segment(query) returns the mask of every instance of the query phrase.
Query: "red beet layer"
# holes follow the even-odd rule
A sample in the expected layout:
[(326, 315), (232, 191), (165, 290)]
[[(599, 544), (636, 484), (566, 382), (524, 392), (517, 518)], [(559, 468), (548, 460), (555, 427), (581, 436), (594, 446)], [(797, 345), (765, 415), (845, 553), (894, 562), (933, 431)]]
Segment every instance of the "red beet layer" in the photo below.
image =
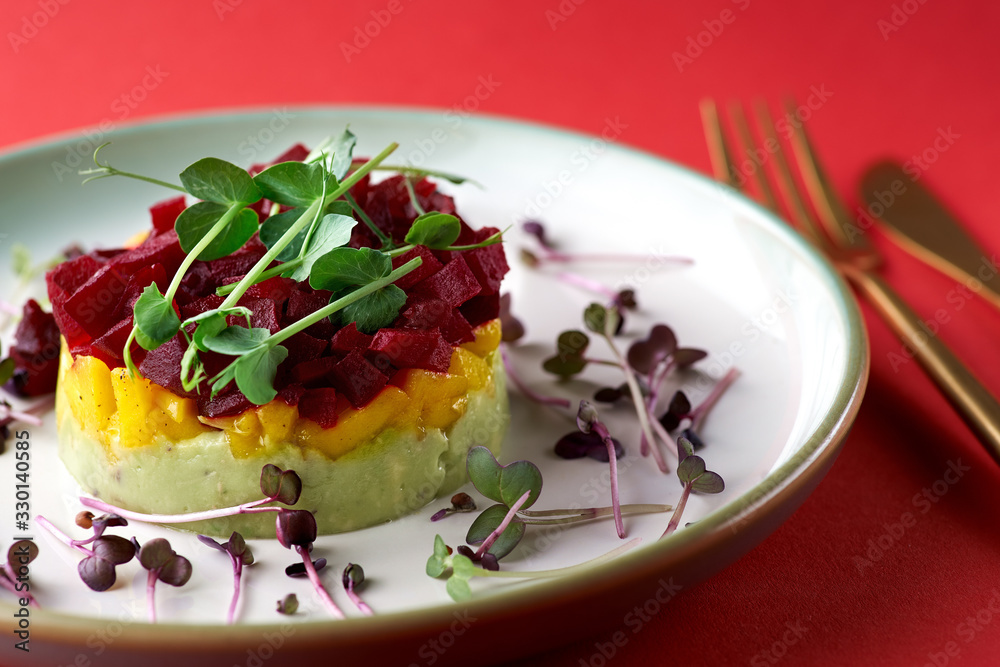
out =
[[(336, 417), (329, 412), (338, 394), (358, 408), (370, 401), (399, 369), (418, 368), (445, 373), (450, 363), (452, 346), (473, 340), (473, 327), (499, 316), (499, 283), (508, 269), (502, 245), (497, 244), (480, 249), (460, 252), (433, 251), (420, 246), (393, 260), (394, 268), (419, 255), (424, 264), (395, 283), (407, 292), (408, 299), (394, 325), (367, 336), (351, 324), (339, 329), (326, 319), (284, 341), (290, 354), (279, 367), (275, 384), (281, 398), (298, 406), (302, 416), (329, 426)], [(48, 272), (46, 279), (54, 317), (73, 355), (96, 356), (113, 368), (124, 366), (122, 351), (133, 324), (132, 307), (144, 287), (154, 282), (163, 292), (184, 258), (172, 225), (185, 206), (183, 196), (157, 204), (151, 208), (153, 227), (146, 241), (132, 249), (94, 251), (63, 263)], [(183, 279), (174, 303), (183, 320), (218, 306), (223, 300), (214, 294), (217, 287), (237, 281), (264, 255), (266, 248), (255, 236), (240, 251), (212, 262), (195, 261)], [(252, 325), (276, 332), (329, 303), (330, 292), (312, 289), (308, 283), (277, 277), (253, 286), (237, 303), (252, 310)], [(200, 394), (184, 391), (180, 381), (180, 361), (187, 342), (181, 334), (151, 353), (133, 345), (132, 354), (143, 376), (176, 394), (197, 399), (201, 415), (212, 417), (238, 414), (253, 406), (232, 383), (212, 400), (206, 386)], [(350, 191), (379, 228), (400, 244), (416, 216), (401, 175), (373, 184), (366, 177)], [(413, 185), (421, 205), (425, 209), (455, 214), (454, 201), (423, 179)], [(378, 247), (377, 239), (362, 222), (356, 226), (350, 243), (351, 247)], [(493, 227), (474, 231), (463, 222), (458, 244), (474, 244), (497, 232)], [(209, 378), (230, 363), (233, 358), (215, 353), (201, 353)], [(303, 159), (306, 149), (297, 145), (276, 161)], [(253, 205), (258, 212), (270, 210), (270, 201)], [(252, 174), (264, 168), (260, 164), (251, 169)]]

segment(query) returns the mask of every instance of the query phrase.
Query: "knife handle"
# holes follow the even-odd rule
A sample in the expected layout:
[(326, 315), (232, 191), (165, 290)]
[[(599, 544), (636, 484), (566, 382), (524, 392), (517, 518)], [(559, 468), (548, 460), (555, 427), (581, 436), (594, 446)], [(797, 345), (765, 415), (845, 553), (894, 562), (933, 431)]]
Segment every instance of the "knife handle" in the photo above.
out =
[(875, 308), (903, 343), (913, 350), (914, 357), (937, 385), (996, 462), (1000, 464), (1000, 403), (937, 336), (928, 334), (920, 325), (920, 318), (895, 290), (876, 274), (849, 266), (841, 266), (843, 273)]

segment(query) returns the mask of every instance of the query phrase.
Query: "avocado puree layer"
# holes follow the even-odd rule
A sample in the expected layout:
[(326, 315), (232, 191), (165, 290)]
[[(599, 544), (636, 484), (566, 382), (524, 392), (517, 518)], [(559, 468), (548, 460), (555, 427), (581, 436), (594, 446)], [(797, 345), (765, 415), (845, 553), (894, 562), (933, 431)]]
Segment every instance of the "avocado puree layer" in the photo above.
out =
[[(388, 521), (418, 510), (438, 496), (452, 492), (466, 481), (465, 458), (470, 447), (483, 445), (498, 453), (510, 420), (503, 365), (497, 350), (486, 357), (493, 369), (493, 383), (469, 394), (466, 412), (447, 429), (388, 428), (374, 439), (334, 460), (294, 444), (280, 444), (255, 457), (235, 459), (222, 431), (211, 432), (177, 443), (160, 436), (148, 446), (124, 448), (113, 442), (110, 450), (81, 431), (61, 392), (57, 392), (57, 414), (61, 459), (86, 492), (116, 506), (143, 513), (176, 514), (233, 506), (261, 498), (259, 482), (261, 468), (268, 463), (297, 471), (303, 482), (303, 493), (296, 507), (313, 511), (321, 534), (351, 531)], [(174, 527), (227, 538), (235, 529), (248, 538), (274, 538), (274, 514), (266, 513), (179, 524)]]

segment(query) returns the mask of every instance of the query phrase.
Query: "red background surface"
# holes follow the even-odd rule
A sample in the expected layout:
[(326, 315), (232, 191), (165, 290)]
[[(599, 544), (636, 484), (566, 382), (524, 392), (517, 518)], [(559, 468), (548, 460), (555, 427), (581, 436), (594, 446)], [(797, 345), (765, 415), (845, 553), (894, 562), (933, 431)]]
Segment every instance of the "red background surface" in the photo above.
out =
[[(996, 195), (1000, 58), (995, 35), (1000, 9), (995, 3), (874, 0), (817, 3), (713, 0), (701, 3), (507, 0), (501, 3), (366, 0), (349, 3), (254, 0), (176, 0), (170, 3), (64, 0), (5, 0), (0, 11), (0, 88), (3, 102), (0, 147), (108, 122), (117, 124), (169, 113), (234, 107), (330, 103), (379, 103), (463, 108), (483, 76), (496, 83), (478, 110), (599, 133), (609, 119), (623, 123), (622, 141), (707, 172), (709, 165), (696, 105), (704, 95), (726, 100), (826, 92), (807, 124), (836, 183), (853, 202), (863, 168), (878, 157), (934, 156), (921, 178), (940, 193), (988, 251), (1000, 253)], [(626, 626), (527, 660), (523, 664), (602, 665), (601, 644), (613, 664), (767, 664), (991, 665), (1000, 663), (999, 471), (914, 363), (890, 363), (900, 346), (866, 306), (872, 349), (871, 381), (858, 421), (830, 475), (791, 520), (742, 560), (703, 584), (672, 599), (638, 634)], [(888, 258), (887, 277), (926, 318), (944, 309), (940, 337), (954, 346), (993, 391), (1000, 394), (1000, 314), (978, 299), (948, 300), (957, 283), (920, 264), (876, 235)], [(932, 505), (913, 500), (958, 461), (971, 468)], [(343, 49), (374, 16), (390, 19), (366, 45), (345, 57)], [(958, 135), (946, 151), (932, 153), (939, 130)], [(160, 72), (160, 80), (128, 100), (150, 70)], [(916, 521), (894, 537), (892, 527), (908, 511)], [(858, 563), (883, 538), (870, 567)], [(611, 645), (616, 630), (624, 630), (625, 646)], [(677, 64), (675, 56), (689, 50), (690, 62)], [(20, 224), (0, 216), (0, 226)]]

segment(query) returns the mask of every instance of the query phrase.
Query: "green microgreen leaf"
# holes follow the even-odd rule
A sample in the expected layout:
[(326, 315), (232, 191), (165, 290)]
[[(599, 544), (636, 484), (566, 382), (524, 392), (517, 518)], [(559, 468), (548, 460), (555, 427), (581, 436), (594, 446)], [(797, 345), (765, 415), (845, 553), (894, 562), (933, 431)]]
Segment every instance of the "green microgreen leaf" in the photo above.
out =
[(259, 200), (262, 194), (246, 170), (226, 161), (216, 158), (208, 157), (197, 161), (181, 172), (180, 179), (189, 194), (203, 200), (232, 206), (238, 204), (249, 205)]
[(610, 336), (617, 328), (620, 321), (620, 316), (616, 309), (608, 307), (599, 303), (592, 303), (585, 309), (583, 318), (588, 329), (593, 332), (603, 336)]
[(467, 471), (470, 479), (478, 491), (486, 497), (497, 502), (503, 502), (500, 487), (500, 478), (502, 468), (489, 449), (483, 446), (477, 446), (470, 449), (467, 458)]
[(681, 482), (687, 484), (695, 481), (706, 472), (706, 466), (704, 461), (701, 457), (694, 455), (688, 455), (679, 464), (677, 470), (677, 475)]
[(388, 255), (372, 248), (344, 248), (333, 249), (314, 263), (309, 282), (314, 289), (324, 289), (338, 294), (349, 288), (369, 283), (386, 276), (392, 271), (392, 260)]
[[(229, 209), (227, 205), (210, 201), (201, 201), (184, 210), (177, 219), (175, 227), (181, 247), (186, 253), (190, 253), (199, 242), (210, 232)], [(258, 216), (253, 210), (243, 207), (198, 255), (197, 260), (209, 261), (227, 256), (242, 247), (258, 229)]]
[(337, 184), (336, 177), (327, 177), (322, 163), (283, 162), (267, 168), (252, 179), (266, 199), (288, 206), (297, 207), (307, 207), (324, 194), (324, 177), (328, 178), (327, 186), (332, 190)]
[(725, 484), (723, 478), (713, 471), (706, 471), (696, 480), (692, 483), (692, 490), (701, 493), (713, 494), (722, 492), (725, 488)]
[[(358, 331), (370, 335), (382, 328), (390, 326), (398, 317), (400, 311), (407, 301), (407, 294), (400, 288), (394, 285), (388, 285), (350, 304), (337, 313), (335, 318), (342, 326), (354, 322)], [(336, 300), (340, 295), (334, 295), (332, 301)]]
[(222, 354), (235, 356), (249, 353), (254, 351), (267, 341), (271, 334), (268, 329), (258, 328), (247, 328), (239, 326), (227, 326), (217, 334), (204, 336), (202, 343), (204, 349)]
[(329, 163), (329, 170), (338, 181), (343, 179), (351, 167), (353, 150), (356, 144), (356, 136), (346, 127), (343, 132), (333, 141), (332, 145), (333, 153)]
[[(505, 504), (496, 504), (483, 511), (475, 520), (468, 530), (466, 537), (466, 543), (476, 545), (481, 544), (492, 532), (498, 528), (508, 513), (509, 509)], [(514, 549), (524, 536), (526, 529), (526, 525), (515, 518), (507, 527), (501, 535), (487, 550), (498, 559), (502, 559)]]
[[(306, 208), (296, 208), (268, 217), (262, 224), (260, 228), (260, 240), (266, 247), (270, 248), (274, 246), (305, 212)], [(299, 256), (304, 242), (308, 234), (308, 227), (299, 232), (275, 258), (278, 262), (288, 262)], [(324, 209), (325, 216), (333, 214), (350, 217), (352, 207), (345, 201), (334, 201)]]
[(0, 385), (5, 384), (13, 375), (16, 369), (16, 363), (13, 358), (8, 357), (0, 361)]
[(472, 560), (468, 557), (457, 553), (452, 559), (452, 565), (453, 573), (458, 577), (462, 579), (467, 579), (476, 575), (477, 569)]
[(300, 478), (294, 470), (284, 470), (272, 464), (266, 464), (262, 469), (260, 481), (260, 487), (265, 496), (287, 505), (294, 505), (300, 497), (302, 489), (302, 483)]
[(429, 558), (426, 565), (425, 570), (428, 575), (434, 578), (440, 577), (450, 566), (450, 556), (448, 548), (443, 539), (440, 535), (436, 535), (434, 542), (433, 553)]
[(273, 386), (278, 365), (288, 356), (287, 348), (277, 345), (272, 346), (266, 345), (240, 357), (235, 363), (235, 378), (238, 387), (249, 401), (257, 405), (264, 405), (270, 402), (278, 395)]
[(320, 222), (309, 240), (308, 245), (299, 255), (301, 263), (282, 275), (297, 281), (305, 281), (309, 279), (314, 263), (323, 256), (332, 250), (345, 245), (350, 241), (353, 229), (357, 222), (351, 216), (333, 213), (325, 215)]
[(589, 338), (584, 332), (576, 330), (569, 330), (561, 333), (557, 340), (557, 354), (543, 361), (543, 369), (564, 379), (569, 378), (583, 371), (586, 367), (589, 361), (583, 356), (589, 345)]
[[(472, 595), (471, 587), (466, 579), (453, 575), (446, 583), (446, 589), (450, 597), (455, 601), (462, 602), (471, 599)], [(459, 556), (455, 558), (465, 558)]]
[(404, 240), (407, 244), (422, 245), (434, 249), (444, 249), (454, 243), (458, 238), (461, 232), (461, 223), (456, 216), (433, 211), (419, 216), (412, 224)]
[(134, 307), (134, 315), (136, 330), (136, 339), (144, 349), (152, 350), (173, 338), (179, 330), (181, 322), (172, 305), (160, 292), (155, 283), (145, 287)]
[(505, 504), (509, 509), (527, 490), (531, 492), (527, 501), (522, 505), (522, 509), (527, 509), (536, 501), (541, 491), (542, 477), (537, 467), (529, 461), (521, 460), (502, 466), (497, 462), (490, 450), (482, 446), (471, 448), (467, 457), (467, 470), (473, 483), (480, 492), (489, 499)]

